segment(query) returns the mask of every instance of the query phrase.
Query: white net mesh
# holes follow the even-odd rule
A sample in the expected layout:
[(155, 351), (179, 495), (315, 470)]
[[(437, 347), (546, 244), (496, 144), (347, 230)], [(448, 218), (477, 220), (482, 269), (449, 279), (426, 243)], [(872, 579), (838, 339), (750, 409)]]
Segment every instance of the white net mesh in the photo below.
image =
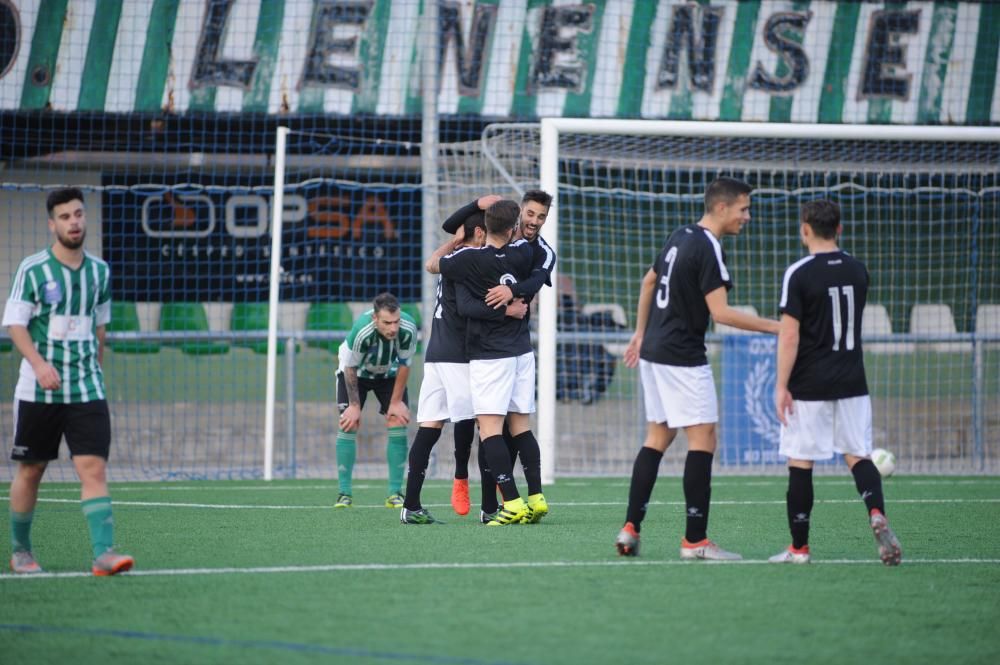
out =
[[(728, 302), (775, 318), (783, 269), (803, 254), (796, 229), (799, 205), (822, 196), (840, 203), (846, 225), (841, 245), (866, 263), (873, 279), (865, 317), (866, 365), (874, 403), (874, 442), (896, 453), (901, 471), (962, 472), (997, 469), (1000, 443), (998, 384), (995, 371), (1000, 355), (994, 309), (1000, 302), (997, 275), (1000, 252), (1000, 143), (850, 141), (561, 134), (559, 142), (558, 240), (560, 289), (557, 345), (556, 474), (627, 474), (646, 431), (637, 374), (620, 364), (620, 353), (632, 330), (640, 280), (672, 228), (700, 219), (704, 187), (721, 174), (742, 179), (754, 186), (752, 222), (740, 236), (723, 241), (735, 285)], [(773, 403), (773, 341), (714, 329), (708, 341), (720, 399), (720, 466), (736, 473), (779, 468)], [(473, 159), (443, 165), (450, 187), (444, 192), (464, 202), (489, 190), (538, 187), (538, 125), (490, 125)], [(679, 472), (685, 448), (682, 437), (665, 458), (667, 466)]]

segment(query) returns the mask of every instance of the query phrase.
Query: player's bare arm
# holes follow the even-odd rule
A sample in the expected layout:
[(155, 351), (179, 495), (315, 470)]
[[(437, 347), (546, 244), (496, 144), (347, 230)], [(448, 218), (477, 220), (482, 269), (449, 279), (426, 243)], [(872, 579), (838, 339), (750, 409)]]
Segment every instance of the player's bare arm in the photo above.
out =
[(26, 327), (17, 325), (10, 325), (7, 330), (15, 346), (32, 367), (39, 385), (46, 390), (58, 390), (61, 385), (61, 379), (56, 369), (39, 354)]
[(797, 319), (787, 314), (783, 314), (780, 321), (780, 329), (777, 346), (777, 362), (775, 394), (775, 404), (779, 421), (787, 426), (787, 416), (793, 413), (793, 397), (788, 389), (788, 383), (797, 355), (799, 343), (800, 323)]
[(343, 431), (348, 432), (357, 430), (360, 424), (361, 415), (360, 398), (360, 393), (358, 384), (357, 367), (344, 367), (344, 376), (345, 384), (348, 396), (348, 406), (340, 416), (339, 425)]
[(725, 287), (719, 287), (704, 296), (712, 317), (716, 324), (727, 325), (746, 330), (770, 334), (778, 334), (780, 327), (778, 321), (767, 319), (739, 311), (728, 305)]
[(410, 371), (410, 367), (403, 365), (399, 365), (395, 379), (393, 389), (386, 415), (387, 423), (388, 426), (402, 426), (408, 424), (410, 419), (410, 412), (408, 407), (403, 400), (403, 395), (405, 391)]
[(637, 308), (636, 326), (635, 331), (623, 355), (623, 359), (627, 367), (634, 368), (638, 365), (639, 353), (647, 323), (649, 311), (656, 285), (657, 275), (655, 271), (651, 269), (644, 275), (641, 285)]
[(432, 274), (440, 274), (440, 259), (449, 254), (463, 244), (464, 240), (464, 227), (460, 226), (457, 232), (450, 238), (435, 250), (425, 263), (425, 270)]

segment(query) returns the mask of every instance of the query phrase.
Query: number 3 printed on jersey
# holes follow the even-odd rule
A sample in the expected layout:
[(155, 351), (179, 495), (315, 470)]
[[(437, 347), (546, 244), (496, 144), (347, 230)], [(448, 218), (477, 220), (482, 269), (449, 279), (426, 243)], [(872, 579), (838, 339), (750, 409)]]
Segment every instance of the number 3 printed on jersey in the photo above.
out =
[(667, 265), (667, 272), (660, 279), (659, 287), (656, 294), (656, 303), (658, 308), (665, 309), (669, 303), (669, 284), (670, 278), (676, 257), (678, 252), (677, 247), (673, 247), (668, 250), (664, 260)]
[[(845, 345), (845, 349), (849, 351), (854, 349), (855, 345), (854, 332), (855, 313), (854, 290), (853, 286), (847, 285), (839, 288), (846, 300), (847, 319)], [(843, 328), (843, 319), (841, 309), (841, 300), (839, 296), (837, 287), (829, 287), (828, 292), (832, 302), (832, 322), (834, 338), (833, 351), (839, 351)]]

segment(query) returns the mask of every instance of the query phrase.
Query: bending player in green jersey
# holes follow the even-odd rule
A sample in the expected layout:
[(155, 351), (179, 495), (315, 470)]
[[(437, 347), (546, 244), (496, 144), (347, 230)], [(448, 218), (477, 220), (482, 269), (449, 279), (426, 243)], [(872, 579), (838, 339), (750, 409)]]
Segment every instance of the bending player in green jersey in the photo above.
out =
[(410, 419), (406, 386), (410, 371), (409, 364), (417, 346), (417, 327), (415, 321), (401, 310), (397, 297), (389, 293), (382, 293), (375, 298), (372, 308), (358, 317), (339, 350), (339, 367), (337, 375), (337, 399), (340, 415), (336, 446), (339, 486), (339, 493), (335, 508), (352, 507), (352, 476), (356, 455), (356, 437), (365, 400), (369, 391), (374, 392), (380, 404), (380, 413), (385, 415), (388, 432), (386, 452), (389, 470), (388, 496), (385, 502), (387, 508), (401, 509), (404, 503), (401, 491), (407, 455), (407, 425)]
[(106, 464), (110, 447), (111, 427), (102, 370), (105, 329), (110, 320), (109, 265), (82, 249), (87, 234), (83, 192), (76, 188), (55, 190), (47, 197), (48, 225), (54, 239), (52, 246), (23, 260), (16, 271), (2, 321), (23, 358), (15, 391), (15, 432), (11, 459), (19, 463), (10, 490), (12, 554), (10, 566), (15, 573), (27, 574), (43, 572), (33, 555), (30, 534), (40, 483), (49, 462), (57, 458), (61, 439), (65, 436), (81, 486), (82, 507), (90, 532), (93, 554), (92, 573), (103, 577), (132, 569), (134, 558), (114, 551), (112, 510), (106, 478)]

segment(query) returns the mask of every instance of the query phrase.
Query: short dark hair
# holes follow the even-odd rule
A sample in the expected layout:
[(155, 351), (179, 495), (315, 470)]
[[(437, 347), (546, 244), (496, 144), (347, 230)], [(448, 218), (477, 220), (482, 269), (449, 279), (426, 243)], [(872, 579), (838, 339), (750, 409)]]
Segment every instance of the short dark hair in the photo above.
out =
[(801, 207), (801, 219), (802, 223), (809, 225), (817, 237), (828, 240), (835, 238), (837, 229), (841, 221), (841, 214), (839, 204), (824, 198), (805, 202)]
[(484, 211), (477, 211), (466, 218), (463, 223), (464, 235), (465, 243), (474, 238), (476, 228), (482, 229), (485, 233), (486, 228)]
[(488, 233), (493, 234), (502, 234), (507, 232), (514, 228), (520, 216), (520, 207), (516, 202), (509, 200), (500, 200), (490, 206), (485, 212), (485, 223)]
[(373, 313), (377, 314), (380, 311), (384, 310), (390, 313), (393, 313), (401, 309), (398, 299), (394, 294), (388, 292), (384, 292), (377, 295), (373, 302)]
[(521, 206), (529, 202), (536, 202), (541, 204), (548, 209), (551, 205), (553, 197), (543, 190), (539, 190), (528, 190), (522, 195)]
[(47, 196), (46, 205), (48, 215), (51, 219), (55, 207), (78, 199), (81, 203), (85, 202), (83, 193), (79, 188), (73, 187), (69, 188), (63, 188), (53, 191)]
[(720, 177), (713, 181), (706, 189), (704, 197), (705, 211), (709, 212), (720, 202), (730, 204), (742, 195), (749, 195), (752, 190), (751, 186), (744, 182), (733, 178), (725, 177)]

